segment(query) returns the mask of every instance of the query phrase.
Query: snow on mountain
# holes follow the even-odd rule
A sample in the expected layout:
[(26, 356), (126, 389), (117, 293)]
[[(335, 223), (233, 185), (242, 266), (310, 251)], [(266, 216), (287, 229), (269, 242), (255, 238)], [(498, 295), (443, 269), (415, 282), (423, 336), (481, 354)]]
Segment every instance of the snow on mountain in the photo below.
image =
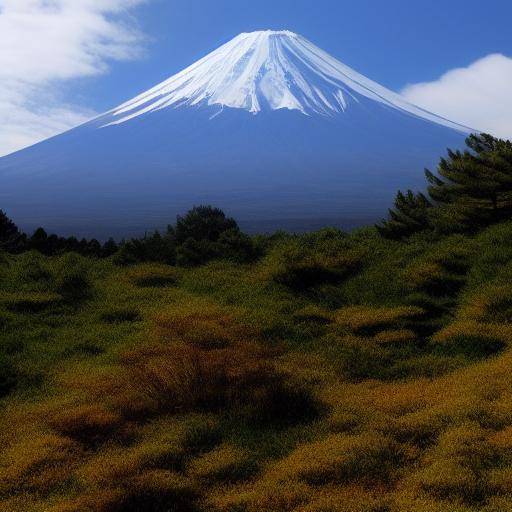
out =
[(360, 74), (334, 58), (303, 37), (290, 31), (258, 31), (241, 34), (194, 64), (155, 87), (111, 111), (115, 118), (109, 125), (122, 123), (147, 113), (171, 107), (192, 106), (204, 104), (243, 109), (256, 114), (264, 110), (277, 110), (282, 109), (297, 110), (306, 115), (320, 114), (330, 116), (344, 113), (352, 105), (358, 103), (361, 96), (432, 122), (462, 131), (467, 129), (409, 103), (402, 97)]

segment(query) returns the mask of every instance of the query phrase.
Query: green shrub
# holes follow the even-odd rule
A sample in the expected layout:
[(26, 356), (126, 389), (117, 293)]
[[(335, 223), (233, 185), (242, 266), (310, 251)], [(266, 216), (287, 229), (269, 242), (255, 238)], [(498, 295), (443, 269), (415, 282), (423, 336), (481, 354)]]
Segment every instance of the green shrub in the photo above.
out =
[(32, 288), (44, 289), (48, 288), (52, 278), (46, 258), (37, 251), (31, 251), (19, 256), (15, 259), (10, 271), (11, 279), (14, 285), (18, 287), (21, 285), (27, 285)]
[(135, 286), (142, 288), (162, 288), (176, 285), (178, 281), (178, 275), (175, 268), (164, 265), (154, 264), (146, 264), (144, 265), (139, 265), (129, 270), (126, 275)]
[(141, 239), (133, 239), (122, 244), (120, 248), (114, 256), (114, 262), (120, 266), (124, 266), (147, 262), (159, 263), (173, 265), (176, 261), (176, 244), (172, 232), (169, 232), (162, 236), (159, 232), (148, 235)]
[(233, 229), (222, 233), (217, 242), (218, 248), (217, 248), (220, 258), (230, 260), (239, 263), (250, 263), (259, 257), (262, 254), (253, 241), (252, 238), (237, 229)]
[(279, 243), (271, 250), (264, 263), (264, 273), (266, 278), (296, 290), (306, 290), (317, 285), (329, 283), (338, 283), (359, 270), (362, 264), (362, 256), (360, 250), (352, 247), (347, 237), (337, 230), (324, 230), (315, 234), (291, 238)]
[(59, 304), (62, 300), (62, 296), (51, 292), (28, 292), (26, 293), (17, 293), (4, 297), (0, 297), (0, 301), (5, 301), (6, 307), (9, 311), (16, 313), (37, 313), (45, 310)]
[(209, 206), (200, 206), (192, 208), (184, 217), (179, 216), (174, 231), (176, 242), (180, 245), (192, 239), (198, 242), (202, 241), (217, 242), (223, 233), (234, 230), (238, 232), (238, 226), (235, 220), (227, 217), (222, 210)]
[(177, 248), (176, 261), (179, 266), (190, 267), (199, 266), (219, 257), (219, 247), (217, 243), (206, 240), (196, 240), (193, 238), (189, 238)]
[(60, 259), (56, 274), (54, 278), (54, 286), (56, 291), (66, 300), (71, 302), (87, 298), (90, 294), (92, 290), (92, 282), (90, 277), (88, 268), (82, 257), (72, 253), (68, 253)]

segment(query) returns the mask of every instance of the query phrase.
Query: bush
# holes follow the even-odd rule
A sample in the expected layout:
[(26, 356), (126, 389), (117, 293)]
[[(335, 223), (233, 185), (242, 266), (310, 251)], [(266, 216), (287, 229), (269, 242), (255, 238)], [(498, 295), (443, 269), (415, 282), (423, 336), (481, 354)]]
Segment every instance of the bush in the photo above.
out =
[(115, 433), (121, 423), (121, 418), (114, 413), (98, 405), (82, 405), (53, 415), (49, 423), (55, 431), (62, 435), (89, 446), (94, 446), (106, 440)]
[(129, 270), (126, 274), (129, 280), (136, 286), (143, 288), (162, 288), (176, 285), (178, 281), (178, 274), (175, 268), (162, 265), (152, 264), (148, 264), (144, 265), (139, 265)]
[(219, 241), (220, 236), (229, 231), (239, 231), (238, 225), (234, 219), (226, 217), (225, 213), (220, 209), (209, 206), (198, 206), (189, 211), (184, 217), (178, 217), (174, 233), (177, 244), (181, 245), (191, 239), (198, 242), (204, 241), (215, 242)]
[(402, 457), (398, 446), (391, 440), (380, 434), (370, 432), (352, 436), (340, 434), (333, 434), (322, 440), (300, 446), (283, 459), (275, 464), (270, 470), (270, 475), (273, 480), (299, 480), (313, 485), (344, 484), (355, 481), (361, 484), (367, 482), (374, 486), (377, 482), (388, 483), (393, 480), (394, 472)]
[(27, 292), (25, 293), (18, 293), (10, 295), (4, 298), (0, 296), (0, 301), (5, 301), (8, 310), (17, 313), (37, 313), (45, 310), (59, 304), (62, 300), (62, 296), (49, 292)]
[(238, 324), (220, 309), (213, 308), (202, 313), (195, 310), (183, 312), (178, 311), (156, 316), (156, 335), (160, 341), (143, 345), (124, 355), (122, 359), (129, 385), (135, 398), (130, 401), (137, 401), (156, 411), (167, 411), (171, 413), (189, 411), (213, 412), (223, 410), (255, 422), (272, 423), (296, 423), (312, 417), (318, 413), (317, 405), (306, 390), (288, 384), (285, 376), (276, 371), (271, 359), (273, 352), (260, 346), (254, 339), (253, 331)]
[(342, 233), (334, 230), (324, 230), (314, 235), (292, 238), (280, 243), (269, 253), (264, 263), (264, 275), (268, 279), (296, 290), (306, 290), (317, 285), (328, 283), (338, 283), (359, 270), (362, 263), (362, 256), (359, 250), (353, 248)]
[(72, 253), (68, 253), (61, 258), (59, 264), (54, 280), (54, 285), (56, 292), (60, 294), (66, 300), (72, 302), (82, 300), (88, 297), (92, 290), (92, 282), (90, 278), (88, 268), (81, 257)]
[(172, 265), (176, 263), (176, 244), (172, 232), (169, 232), (163, 236), (158, 232), (153, 233), (141, 239), (133, 239), (122, 244), (114, 257), (114, 263), (122, 266), (131, 265), (139, 263), (150, 262)]

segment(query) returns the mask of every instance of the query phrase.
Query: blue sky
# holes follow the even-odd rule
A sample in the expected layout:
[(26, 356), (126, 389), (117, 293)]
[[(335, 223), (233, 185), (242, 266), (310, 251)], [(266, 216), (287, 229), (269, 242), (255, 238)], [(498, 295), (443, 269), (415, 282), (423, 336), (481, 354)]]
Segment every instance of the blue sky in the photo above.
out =
[(407, 84), (434, 80), (450, 69), (467, 66), (478, 59), (492, 53), (502, 53), (512, 56), (512, 2), (505, 0), (492, 0), (487, 8), (478, 0), (450, 0), (434, 2), (415, 0), (360, 0), (356, 1), (332, 0), (207, 0), (155, 0), (137, 10), (137, 19), (142, 31), (150, 36), (146, 59), (114, 66), (110, 74), (90, 85), (90, 96), (95, 107), (102, 110), (151, 86), (180, 70), (241, 32), (264, 29), (288, 29), (299, 33), (358, 71), (394, 90), (399, 90)]
[(433, 2), (422, 0), (257, 0), (0, 0), (0, 156), (64, 130), (127, 100), (184, 68), (241, 32), (265, 29), (286, 29), (298, 32), (331, 54), (370, 78), (394, 90), (403, 92), (410, 101), (461, 123), (512, 138), (512, 37), (511, 33), (512, 3), (508, 0), (492, 0), (486, 5), (476, 0), (448, 0)]

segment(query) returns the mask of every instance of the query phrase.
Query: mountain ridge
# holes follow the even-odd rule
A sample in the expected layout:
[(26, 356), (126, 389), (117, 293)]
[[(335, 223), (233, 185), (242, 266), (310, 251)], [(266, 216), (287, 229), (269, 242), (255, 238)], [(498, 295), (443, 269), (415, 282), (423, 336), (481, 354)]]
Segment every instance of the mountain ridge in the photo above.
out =
[(121, 124), (141, 115), (167, 108), (207, 105), (243, 109), (255, 114), (265, 110), (297, 110), (306, 115), (318, 114), (328, 116), (341, 114), (358, 103), (361, 96), (424, 119), (467, 133), (470, 129), (413, 105), (397, 94), (362, 75), (333, 57), (299, 34), (285, 30), (267, 30), (243, 33), (168, 79), (108, 112), (113, 118), (106, 126)]

